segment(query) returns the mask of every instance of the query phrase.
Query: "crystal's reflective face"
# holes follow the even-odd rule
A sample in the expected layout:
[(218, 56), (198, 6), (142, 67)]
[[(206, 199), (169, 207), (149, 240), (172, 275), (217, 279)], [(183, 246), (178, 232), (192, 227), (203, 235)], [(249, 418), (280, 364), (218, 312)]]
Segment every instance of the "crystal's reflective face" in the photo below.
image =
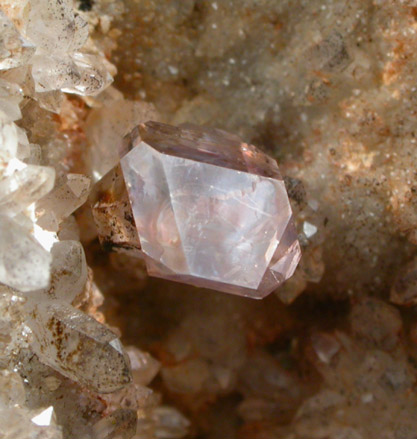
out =
[(300, 249), (291, 221), (291, 210), (285, 187), (278, 170), (276, 162), (254, 147), (241, 142), (239, 138), (219, 130), (209, 130), (190, 126), (179, 128), (151, 122), (139, 128), (131, 138), (130, 150), (120, 161), (148, 271), (152, 275), (257, 298), (263, 297), (292, 275), (300, 257)]

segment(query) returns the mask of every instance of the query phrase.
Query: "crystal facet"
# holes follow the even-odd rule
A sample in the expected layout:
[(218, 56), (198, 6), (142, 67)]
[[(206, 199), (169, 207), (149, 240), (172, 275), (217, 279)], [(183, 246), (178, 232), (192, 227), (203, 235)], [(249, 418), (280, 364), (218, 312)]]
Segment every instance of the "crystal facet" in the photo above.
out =
[(39, 303), (28, 303), (29, 316), (28, 324), (35, 335), (33, 339), (32, 347), (41, 361), (55, 369), (67, 377), (101, 393), (113, 392), (123, 387), (131, 381), (131, 377), (128, 357), (116, 335), (105, 326), (70, 305), (63, 302), (43, 302)]
[(292, 213), (285, 186), (275, 161), (253, 146), (243, 143), (239, 137), (217, 129), (209, 129), (192, 126), (175, 127), (154, 122), (148, 122), (133, 130), (121, 149), (124, 154), (120, 164), (140, 241), (140, 246), (150, 275), (255, 298), (262, 298), (293, 274), (300, 257), (300, 248), (291, 218)]
[(49, 285), (50, 279), (50, 274), (51, 256), (33, 236), (29, 232), (26, 227), (0, 215), (0, 282), (23, 292), (26, 292), (41, 288), (45, 288)]

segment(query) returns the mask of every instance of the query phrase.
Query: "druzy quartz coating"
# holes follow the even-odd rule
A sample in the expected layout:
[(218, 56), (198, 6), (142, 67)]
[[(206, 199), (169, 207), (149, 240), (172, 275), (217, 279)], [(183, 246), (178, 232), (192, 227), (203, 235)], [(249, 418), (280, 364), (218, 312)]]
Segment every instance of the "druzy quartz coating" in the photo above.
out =
[(292, 219), (292, 212), (284, 183), (275, 160), (271, 158), (253, 146), (245, 143), (238, 137), (218, 129), (209, 129), (188, 125), (176, 127), (154, 122), (148, 122), (134, 129), (124, 142), (120, 165), (147, 269), (150, 275), (240, 295), (259, 298), (266, 296), (292, 275), (300, 258), (300, 249)]

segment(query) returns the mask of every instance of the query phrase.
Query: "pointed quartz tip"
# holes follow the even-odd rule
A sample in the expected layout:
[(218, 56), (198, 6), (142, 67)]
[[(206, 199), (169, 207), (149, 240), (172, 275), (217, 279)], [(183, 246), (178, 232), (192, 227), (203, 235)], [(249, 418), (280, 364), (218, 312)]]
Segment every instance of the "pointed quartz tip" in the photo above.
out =
[(129, 200), (126, 215), (133, 218), (149, 275), (243, 296), (260, 299), (272, 292), (293, 274), (301, 255), (300, 248), (292, 221), (292, 212), (285, 185), (275, 160), (254, 146), (244, 142), (237, 136), (219, 129), (200, 127), (188, 124), (177, 127), (151, 121), (137, 126), (125, 139), (125, 155), (121, 157), (120, 166)]

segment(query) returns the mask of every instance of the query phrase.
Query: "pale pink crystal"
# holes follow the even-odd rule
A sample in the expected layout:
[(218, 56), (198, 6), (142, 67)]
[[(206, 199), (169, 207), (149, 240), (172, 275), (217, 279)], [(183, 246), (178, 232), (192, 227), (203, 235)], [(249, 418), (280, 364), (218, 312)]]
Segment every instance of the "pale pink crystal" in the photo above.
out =
[(261, 298), (270, 293), (293, 274), (301, 255), (298, 241), (291, 219), (292, 213), (285, 186), (275, 161), (253, 146), (245, 144), (236, 136), (217, 129), (209, 129), (192, 126), (175, 127), (153, 122), (149, 122), (135, 129), (128, 137), (123, 147), (125, 155), (120, 161), (142, 249), (150, 275), (255, 298)]

